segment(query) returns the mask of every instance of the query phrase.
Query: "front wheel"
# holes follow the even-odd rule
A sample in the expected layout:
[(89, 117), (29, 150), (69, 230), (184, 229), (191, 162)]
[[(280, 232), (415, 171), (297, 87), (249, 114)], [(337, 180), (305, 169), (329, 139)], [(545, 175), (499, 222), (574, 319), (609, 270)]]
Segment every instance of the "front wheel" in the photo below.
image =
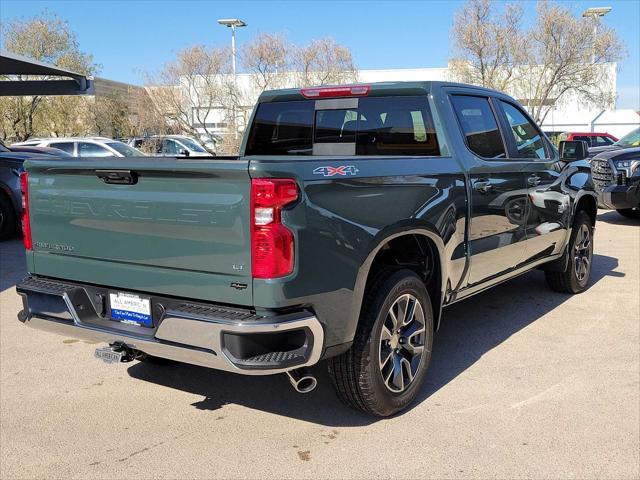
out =
[(638, 208), (618, 209), (617, 212), (621, 215), (627, 218), (636, 219), (640, 219), (640, 205)]
[(422, 279), (411, 270), (399, 270), (379, 275), (366, 293), (359, 323), (352, 347), (345, 353), (329, 360), (329, 372), (337, 394), (342, 401), (352, 407), (377, 416), (385, 417), (401, 411), (415, 399), (423, 382), (431, 356), (433, 333), (433, 317), (430, 298)]
[(545, 272), (547, 282), (552, 289), (561, 293), (579, 293), (585, 290), (588, 284), (589, 279), (592, 266), (593, 254), (593, 224), (588, 214), (584, 211), (578, 211), (575, 217), (567, 253), (569, 257), (567, 263), (566, 269), (561, 272), (549, 271)]

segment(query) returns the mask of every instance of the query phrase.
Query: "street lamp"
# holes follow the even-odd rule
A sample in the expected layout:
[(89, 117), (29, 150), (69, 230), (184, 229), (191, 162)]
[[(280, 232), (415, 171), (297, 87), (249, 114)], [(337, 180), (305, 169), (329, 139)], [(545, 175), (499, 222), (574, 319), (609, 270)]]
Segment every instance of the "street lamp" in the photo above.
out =
[(597, 38), (598, 18), (603, 17), (612, 10), (612, 7), (606, 6), (608, 7), (596, 7), (588, 8), (582, 12), (582, 17), (589, 18), (593, 18), (594, 22), (594, 27), (593, 42), (594, 44), (592, 56), (592, 63), (595, 63), (595, 45)]
[[(237, 89), (236, 60), (235, 27), (244, 27), (248, 25), (245, 22), (239, 19), (235, 18), (231, 18), (229, 19), (219, 19), (218, 23), (227, 27), (231, 28), (232, 34), (232, 68), (234, 79), (234, 85)], [(236, 140), (238, 137), (238, 130), (235, 124), (237, 120), (236, 118), (235, 105), (232, 105), (232, 112), (234, 124), (234, 133)]]

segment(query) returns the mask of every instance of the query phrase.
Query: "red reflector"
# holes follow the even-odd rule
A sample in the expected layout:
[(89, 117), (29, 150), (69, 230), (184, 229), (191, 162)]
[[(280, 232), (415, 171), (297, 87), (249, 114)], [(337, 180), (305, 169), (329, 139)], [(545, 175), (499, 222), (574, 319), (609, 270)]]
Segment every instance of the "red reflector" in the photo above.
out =
[(20, 185), (22, 197), (22, 213), (21, 220), (23, 236), (23, 241), (25, 249), (32, 250), (32, 237), (30, 225), (29, 208), (28, 181), (28, 172), (23, 172), (20, 176)]
[(368, 85), (354, 85), (352, 86), (343, 86), (321, 87), (305, 88), (301, 89), (301, 94), (306, 98), (323, 98), (338, 97), (361, 96), (367, 96), (371, 87)]
[(292, 232), (281, 223), (281, 209), (298, 199), (298, 188), (294, 179), (253, 179), (251, 193), (251, 223), (252, 259), (252, 273), (254, 278), (275, 278), (288, 275), (293, 272), (294, 260), (294, 238)]

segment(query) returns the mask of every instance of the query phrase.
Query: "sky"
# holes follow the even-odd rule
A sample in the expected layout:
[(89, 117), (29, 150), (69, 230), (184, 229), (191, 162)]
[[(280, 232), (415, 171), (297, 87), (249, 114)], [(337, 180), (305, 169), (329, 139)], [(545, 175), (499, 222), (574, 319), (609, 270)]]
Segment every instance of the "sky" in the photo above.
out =
[[(315, 38), (330, 37), (350, 48), (358, 68), (366, 69), (445, 67), (450, 54), (450, 31), (454, 14), (464, 3), (459, 1), (331, 1), (228, 1), (120, 0), (0, 0), (0, 23), (5, 24), (16, 18), (34, 16), (44, 11), (53, 12), (66, 21), (77, 36), (81, 50), (94, 55), (94, 61), (102, 66), (99, 76), (128, 83), (141, 84), (147, 72), (157, 71), (181, 49), (196, 44), (223, 46), (230, 44), (230, 31), (216, 23), (216, 19), (233, 17), (243, 19), (249, 25), (237, 31), (238, 46), (260, 32), (277, 32), (283, 34), (293, 43), (304, 44)], [(614, 7), (603, 21), (615, 28), (628, 53), (620, 65), (617, 79), (618, 107), (640, 110), (640, 0), (574, 1), (563, 3), (578, 15), (586, 8), (606, 5)], [(535, 1), (523, 1), (525, 24), (532, 22), (535, 12)]]

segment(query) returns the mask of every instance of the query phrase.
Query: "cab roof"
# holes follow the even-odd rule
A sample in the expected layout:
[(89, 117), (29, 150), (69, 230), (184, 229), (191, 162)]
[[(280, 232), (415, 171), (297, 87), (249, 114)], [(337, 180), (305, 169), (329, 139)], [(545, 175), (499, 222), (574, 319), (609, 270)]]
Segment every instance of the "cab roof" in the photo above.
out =
[[(305, 91), (328, 90), (345, 90), (335, 95), (330, 94), (316, 98), (379, 96), (406, 95), (421, 95), (428, 94), (441, 87), (471, 88), (477, 91), (485, 91), (492, 94), (498, 94), (505, 95), (498, 91), (478, 86), (454, 82), (438, 81), (396, 81), (394, 82), (384, 82), (358, 83), (335, 85), (325, 85), (314, 87), (280, 89), (264, 91), (259, 97), (258, 102), (266, 102), (299, 100), (313, 98), (305, 94)], [(349, 94), (347, 90), (352, 89), (355, 91), (366, 88), (366, 94), (360, 93)]]

